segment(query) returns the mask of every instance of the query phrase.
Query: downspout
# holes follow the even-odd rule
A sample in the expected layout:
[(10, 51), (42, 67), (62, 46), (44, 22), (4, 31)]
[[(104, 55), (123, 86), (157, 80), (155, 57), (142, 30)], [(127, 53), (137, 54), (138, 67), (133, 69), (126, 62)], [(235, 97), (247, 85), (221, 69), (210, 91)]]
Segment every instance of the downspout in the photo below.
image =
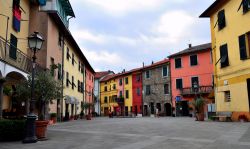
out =
[(64, 84), (64, 51), (65, 47), (64, 49), (65, 44), (64, 39), (65, 41), (65, 36), (63, 36), (63, 38), (62, 43), (63, 41), (62, 47), (63, 45), (62, 50), (62, 68), (61, 72), (62, 70), (61, 74), (62, 72), (61, 85), (62, 83), (61, 92), (61, 107), (60, 112), (61, 110), (60, 116), (61, 114), (60, 118), (61, 116), (61, 123), (63, 120), (63, 106), (64, 100), (63, 99), (64, 91), (63, 93), (64, 89), (63, 91), (64, 86), (63, 88)]

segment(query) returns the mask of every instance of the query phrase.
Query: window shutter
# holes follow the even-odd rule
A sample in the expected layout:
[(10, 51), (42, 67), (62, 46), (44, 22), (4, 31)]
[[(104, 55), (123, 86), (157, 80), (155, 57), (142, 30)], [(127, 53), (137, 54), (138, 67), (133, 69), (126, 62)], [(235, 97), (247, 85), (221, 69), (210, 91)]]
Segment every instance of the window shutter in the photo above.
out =
[(246, 43), (245, 35), (246, 34), (239, 36), (239, 45), (240, 55), (240, 59), (243, 60), (247, 59)]
[(243, 13), (247, 13), (249, 11), (250, 1), (250, 0), (242, 0), (243, 9)]
[(218, 12), (218, 22), (219, 30), (223, 29), (226, 25), (225, 12), (226, 11), (222, 10)]
[(17, 51), (17, 42), (18, 42), (16, 37), (12, 34), (11, 33), (10, 43), (11, 45), (10, 46), (9, 57), (16, 60), (17, 58), (17, 53), (16, 55)]
[(229, 66), (229, 64), (228, 51), (227, 44), (220, 46), (220, 51), (221, 61), (220, 59), (221, 63), (221, 68), (228, 66)]

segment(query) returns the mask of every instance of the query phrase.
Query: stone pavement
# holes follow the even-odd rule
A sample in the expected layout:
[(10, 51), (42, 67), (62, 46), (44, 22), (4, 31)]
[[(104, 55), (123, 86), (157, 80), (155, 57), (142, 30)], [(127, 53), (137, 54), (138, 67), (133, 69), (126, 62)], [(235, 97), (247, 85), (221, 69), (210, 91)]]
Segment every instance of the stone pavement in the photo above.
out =
[(250, 149), (250, 123), (230, 122), (197, 122), (192, 118), (180, 118), (165, 117), (161, 118), (115, 118), (111, 119), (107, 118), (96, 118), (90, 121), (82, 120), (60, 123), (49, 127), (48, 132), (48, 141), (40, 141), (34, 144), (23, 144), (20, 142), (12, 142), (0, 143), (0, 149), (76, 149), (183, 149), (187, 148), (198, 149), (212, 149), (216, 148), (221, 149)]

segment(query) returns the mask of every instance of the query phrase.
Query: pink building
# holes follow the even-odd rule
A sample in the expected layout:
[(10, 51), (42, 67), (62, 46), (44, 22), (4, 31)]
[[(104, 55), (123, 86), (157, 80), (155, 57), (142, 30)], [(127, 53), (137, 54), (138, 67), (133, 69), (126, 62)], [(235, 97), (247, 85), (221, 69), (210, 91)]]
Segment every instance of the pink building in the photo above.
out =
[[(95, 72), (91, 66), (89, 64), (89, 68), (88, 66), (84, 67), (86, 68), (85, 71), (85, 103), (93, 103), (94, 105), (94, 76)], [(92, 112), (92, 109), (90, 109), (89, 112)]]
[[(192, 103), (193, 99), (197, 96), (201, 96), (206, 99), (210, 103), (214, 101), (208, 98), (213, 98), (213, 62), (212, 57), (211, 44), (202, 44), (204, 45), (193, 46), (190, 44), (188, 48), (184, 50), (169, 56), (170, 62), (171, 75), (172, 97), (172, 103), (177, 116), (188, 116), (194, 113), (194, 109)], [(205, 109), (207, 112), (207, 105)]]

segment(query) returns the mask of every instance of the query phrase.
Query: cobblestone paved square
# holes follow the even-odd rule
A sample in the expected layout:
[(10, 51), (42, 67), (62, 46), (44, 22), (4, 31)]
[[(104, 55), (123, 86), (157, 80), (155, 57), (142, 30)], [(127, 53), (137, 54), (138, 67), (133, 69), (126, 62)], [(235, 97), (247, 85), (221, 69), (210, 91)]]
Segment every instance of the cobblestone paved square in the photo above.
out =
[(82, 120), (59, 123), (48, 128), (48, 141), (40, 141), (34, 144), (23, 144), (20, 142), (8, 142), (0, 143), (0, 149), (76, 149), (156, 149), (177, 149), (188, 148), (197, 149), (201, 148), (210, 149), (214, 148), (223, 149), (250, 149), (250, 123), (230, 122), (197, 122), (192, 118), (180, 118), (165, 117), (161, 118), (115, 118), (111, 119), (107, 118), (95, 118), (90, 121)]

